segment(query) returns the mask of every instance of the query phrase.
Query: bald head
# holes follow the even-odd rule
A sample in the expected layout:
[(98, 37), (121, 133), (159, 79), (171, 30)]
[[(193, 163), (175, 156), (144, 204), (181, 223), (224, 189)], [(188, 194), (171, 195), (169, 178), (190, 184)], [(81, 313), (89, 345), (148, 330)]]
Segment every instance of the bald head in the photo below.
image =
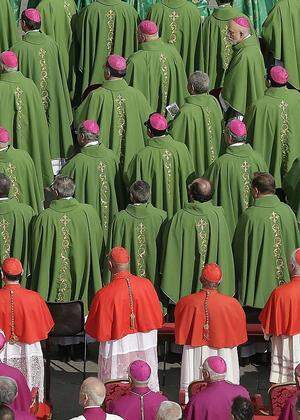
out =
[(83, 407), (90, 406), (101, 406), (105, 398), (106, 394), (106, 390), (104, 385), (98, 378), (94, 377), (89, 377), (82, 383), (80, 391), (80, 397), (79, 402)]
[(245, 27), (240, 25), (233, 20), (230, 20), (228, 28), (228, 38), (230, 42), (234, 45), (235, 45), (243, 41), (250, 33), (250, 28)]
[(202, 177), (195, 180), (189, 185), (188, 189), (190, 200), (193, 201), (205, 202), (211, 200), (212, 196), (212, 186), (209, 180), (206, 179)]

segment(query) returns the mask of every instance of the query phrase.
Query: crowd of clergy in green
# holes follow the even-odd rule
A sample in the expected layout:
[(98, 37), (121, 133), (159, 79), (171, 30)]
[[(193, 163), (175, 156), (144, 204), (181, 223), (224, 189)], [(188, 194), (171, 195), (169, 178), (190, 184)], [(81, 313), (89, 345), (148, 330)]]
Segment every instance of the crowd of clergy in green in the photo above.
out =
[[(213, 9), (203, 0), (196, 1), (180, 0), (144, 1), (99, 0), (93, 1), (31, 0), (20, 20), (23, 37), (19, 36), (13, 9), (18, 15), (20, 2), (16, 0), (2, 0), (0, 15), (0, 49), (13, 51), (19, 60), (16, 67), (0, 56), (0, 126), (8, 131), (11, 141), (0, 143), (0, 261), (10, 256), (21, 259), (24, 269), (23, 285), (37, 291), (48, 301), (83, 300), (87, 311), (95, 292), (111, 280), (106, 265), (106, 255), (112, 247), (121, 245), (130, 252), (132, 273), (152, 280), (163, 302), (168, 299), (175, 303), (182, 297), (202, 288), (198, 280), (204, 263), (215, 262), (222, 268), (223, 280), (220, 291), (231, 296), (236, 294), (243, 305), (262, 308), (275, 286), (289, 281), (288, 260), (293, 251), (300, 246), (299, 228), (300, 218), (300, 93), (300, 46), (300, 5), (297, 0), (235, 1), (234, 6), (223, 0), (219, 0), (219, 8)], [(277, 191), (252, 196), (251, 179), (256, 172), (272, 173)], [(285, 84), (273, 83), (268, 65), (285, 66), (289, 78)], [(193, 183), (199, 178), (209, 180), (212, 186), (212, 194), (193, 194)], [(236, 136), (225, 125), (233, 119), (244, 120), (248, 135)], [(168, 129), (161, 132), (148, 123), (153, 112), (168, 120)], [(82, 124), (87, 120), (100, 126), (100, 134)], [(63, 164), (59, 176), (54, 180), (53, 165)], [(236, 32), (240, 38), (238, 42), (231, 42)], [(123, 57), (127, 58), (125, 68), (121, 66)], [(147, 15), (148, 20), (138, 24)]]

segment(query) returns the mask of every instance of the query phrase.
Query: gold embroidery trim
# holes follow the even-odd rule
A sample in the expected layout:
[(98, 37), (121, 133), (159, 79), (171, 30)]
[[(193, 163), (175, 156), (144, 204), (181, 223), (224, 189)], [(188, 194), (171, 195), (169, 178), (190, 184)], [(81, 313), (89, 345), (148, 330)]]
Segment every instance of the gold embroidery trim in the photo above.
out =
[(201, 218), (197, 222), (195, 226), (196, 226), (197, 233), (199, 246), (200, 261), (199, 262), (199, 272), (200, 274), (202, 270), (206, 261), (207, 248), (208, 242), (208, 234), (207, 229), (208, 225), (207, 221)]
[(249, 173), (250, 166), (249, 162), (246, 161), (245, 160), (241, 166), (242, 172), (243, 191), (242, 192), (243, 206), (243, 210), (247, 209), (249, 205), (250, 185), (250, 171)]
[(228, 67), (230, 63), (232, 56), (232, 46), (228, 38), (228, 26), (227, 23), (221, 31), (221, 35), (223, 43), (224, 52), (223, 59), (223, 67), (225, 71)]
[(172, 154), (169, 150), (165, 150), (163, 154), (162, 155), (164, 166), (166, 171), (167, 179), (167, 192), (169, 196), (171, 193), (172, 174)]
[(160, 54), (161, 71), (162, 75), (162, 110), (166, 111), (165, 110), (167, 105), (168, 94), (169, 80), (168, 70), (167, 61), (166, 57), (162, 54)]
[(57, 293), (56, 302), (65, 302), (68, 298), (68, 294), (70, 290), (70, 285), (67, 278), (70, 271), (69, 251), (70, 249), (70, 235), (69, 231), (68, 226), (71, 220), (70, 220), (65, 213), (64, 215), (59, 221), (61, 228), (62, 240), (60, 257), (61, 259), (61, 264), (59, 272), (57, 287)]
[(118, 131), (120, 142), (120, 164), (122, 168), (124, 166), (125, 152), (125, 130), (126, 126), (125, 109), (125, 98), (124, 98), (120, 95), (118, 95), (115, 99), (117, 113), (119, 121), (119, 126)]
[(106, 170), (106, 164), (102, 161), (100, 161), (98, 167), (99, 178), (100, 184), (100, 205), (101, 219), (103, 227), (106, 231), (108, 228), (108, 224), (109, 202), (109, 186), (107, 181)]
[(126, 280), (128, 288), (129, 295), (130, 311), (130, 329), (133, 330), (135, 329), (135, 322), (134, 305), (134, 300), (131, 283), (129, 278), (126, 278)]
[(107, 54), (110, 55), (112, 50), (114, 40), (114, 36), (115, 18), (115, 13), (114, 11), (110, 9), (106, 14), (108, 30), (107, 35)]
[(5, 259), (10, 257), (10, 251), (11, 241), (10, 236), (8, 231), (9, 223), (4, 217), (0, 220), (0, 225), (2, 244), (2, 261), (6, 260)]
[(177, 40), (177, 24), (176, 20), (179, 18), (179, 14), (174, 10), (173, 11), (169, 16), (170, 20), (170, 32), (171, 30), (169, 41), (170, 44), (175, 44)]
[(17, 127), (17, 130), (19, 134), (19, 139), (21, 139), (21, 133), (22, 135), (21, 128), (22, 130), (23, 109), (22, 98), (23, 94), (23, 90), (19, 87), (17, 87), (15, 91), (16, 106), (17, 112), (17, 119), (16, 123)]
[(16, 176), (15, 171), (16, 171), (16, 167), (11, 163), (9, 163), (7, 169), (7, 174), (11, 182), (10, 196), (13, 198), (14, 198), (19, 201), (20, 197), (20, 192)]
[(14, 302), (14, 291), (12, 290), (10, 290), (10, 303), (11, 317), (10, 321), (11, 325), (10, 324), (11, 329), (11, 333), (9, 341), (9, 343), (13, 345), (19, 341), (19, 339), (15, 333), (15, 321)]
[(282, 164), (283, 174), (286, 174), (287, 170), (289, 151), (288, 137), (289, 127), (288, 112), (287, 114), (288, 103), (287, 103), (283, 100), (282, 100), (279, 105), (280, 111), (280, 116), (282, 124), (280, 132), (280, 138), (282, 157)]
[(65, 0), (64, 3), (64, 9), (67, 16), (69, 20), (70, 22), (72, 18), (71, 8), (70, 10), (71, 5), (69, 1)]
[(276, 279), (280, 285), (281, 284), (284, 283), (284, 261), (282, 257), (281, 250), (282, 252), (282, 237), (280, 225), (280, 217), (277, 213), (273, 212), (269, 218), (270, 219), (272, 228), (274, 241), (273, 244), (273, 253), (275, 261), (275, 275)]
[(145, 277), (146, 275), (145, 259), (146, 249), (146, 242), (145, 235), (146, 229), (144, 224), (143, 223), (139, 223), (137, 227), (137, 272), (138, 276)]
[(48, 74), (46, 61), (45, 56), (46, 56), (46, 52), (42, 47), (39, 52), (40, 62), (40, 92), (45, 112), (47, 113), (49, 106), (49, 101), (48, 82)]
[(216, 157), (216, 154), (214, 149), (213, 140), (213, 131), (211, 117), (211, 112), (209, 108), (205, 107), (205, 110), (207, 114), (207, 119), (208, 135), (208, 139), (210, 154), (209, 164), (211, 164), (215, 161)]

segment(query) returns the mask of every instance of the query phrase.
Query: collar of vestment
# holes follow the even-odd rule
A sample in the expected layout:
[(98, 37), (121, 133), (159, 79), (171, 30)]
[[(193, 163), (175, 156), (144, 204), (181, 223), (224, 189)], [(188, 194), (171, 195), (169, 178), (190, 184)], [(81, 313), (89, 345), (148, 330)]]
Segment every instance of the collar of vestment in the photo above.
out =
[(14, 155), (15, 150), (13, 146), (11, 145), (9, 145), (6, 150), (1, 150), (0, 155), (0, 161), (3, 162), (10, 162), (11, 160), (12, 155)]
[(106, 419), (106, 415), (104, 411), (99, 407), (87, 407), (84, 409), (83, 416), (84, 418), (88, 420), (102, 420)]
[(8, 199), (0, 201), (0, 215), (9, 213), (15, 209), (18, 204), (17, 200), (13, 198), (8, 198)]
[(230, 5), (227, 5), (221, 8), (214, 9), (213, 15), (216, 19), (221, 20), (227, 21), (237, 16), (238, 12), (238, 10)]
[(133, 387), (130, 392), (134, 394), (136, 394), (141, 395), (141, 396), (152, 392), (151, 391), (149, 388), (149, 387), (145, 386), (146, 387)]
[(210, 295), (214, 294), (219, 293), (217, 289), (204, 288), (198, 292), (196, 292), (196, 294), (200, 294), (204, 293), (209, 292), (209, 296)]
[(119, 91), (127, 88), (128, 86), (127, 82), (123, 79), (117, 79), (113, 80), (105, 80), (102, 85), (102, 88), (113, 91)]
[(162, 0), (161, 3), (169, 8), (174, 9), (179, 8), (186, 5), (186, 0)]
[(14, 284), (5, 284), (3, 287), (3, 289), (13, 290), (17, 289), (21, 289), (23, 287), (18, 283)]
[(146, 144), (151, 147), (159, 148), (163, 149), (167, 148), (170, 143), (174, 142), (173, 138), (169, 135), (165, 135), (165, 136), (158, 137), (154, 137), (147, 139), (147, 143)]
[(214, 206), (211, 200), (209, 200), (209, 201), (201, 203), (201, 202), (196, 201), (185, 204), (184, 208), (182, 209), (187, 212), (194, 215), (199, 215), (199, 213), (204, 213), (208, 210), (214, 208)]
[(24, 80), (24, 77), (20, 71), (14, 71), (10, 72), (6, 72), (1, 74), (0, 77), (0, 81), (2, 81), (12, 83), (17, 83), (23, 78)]
[(126, 212), (130, 215), (135, 218), (143, 218), (147, 217), (147, 215), (148, 211), (152, 209), (154, 207), (149, 203), (143, 203), (138, 205), (130, 204), (126, 207)]
[(298, 280), (300, 280), (300, 275), (294, 275), (296, 276), (291, 276), (291, 281)]
[(122, 1), (120, 0), (95, 0), (99, 3), (106, 5), (118, 5), (122, 3)]
[[(289, 96), (290, 90), (285, 86), (281, 87), (269, 87), (265, 93), (266, 96), (268, 96), (279, 99), (285, 98)], [(294, 91), (293, 89), (292, 91)]]
[(140, 43), (139, 45), (139, 49), (142, 50), (148, 51), (149, 50), (157, 50), (161, 51), (164, 47), (165, 43), (159, 38), (155, 40), (152, 40)]
[(198, 106), (206, 106), (211, 102), (212, 98), (214, 98), (213, 96), (206, 93), (201, 94), (191, 95), (185, 98), (185, 101), (186, 103)]
[(112, 277), (112, 281), (119, 279), (124, 279), (133, 275), (128, 271), (120, 271), (122, 272), (115, 273)]
[(258, 48), (258, 43), (257, 39), (253, 36), (252, 35), (248, 37), (250, 38), (245, 39), (239, 43), (235, 45), (232, 46), (232, 47), (234, 51), (238, 51), (245, 48), (253, 46), (257, 46)]
[(55, 211), (65, 213), (63, 212), (68, 212), (74, 210), (74, 208), (78, 206), (79, 203), (78, 202), (75, 198), (72, 198), (68, 200), (64, 199), (61, 199), (53, 200), (50, 205), (49, 208), (50, 208)]
[(101, 142), (100, 144), (94, 145), (88, 147), (84, 147), (80, 149), (80, 153), (88, 156), (97, 158), (103, 156), (103, 152), (104, 152), (106, 148)]
[(242, 157), (247, 157), (252, 153), (252, 149), (251, 145), (247, 144), (242, 144), (240, 145), (234, 146), (232, 147), (231, 145), (227, 147), (226, 152), (226, 154), (235, 155), (233, 156)]
[(262, 197), (255, 199), (254, 205), (255, 207), (259, 207), (272, 208), (277, 206), (281, 203), (278, 197), (274, 194), (270, 195), (266, 195)]
[(29, 31), (31, 32), (27, 32), (23, 37), (23, 40), (29, 43), (40, 45), (38, 44), (43, 44), (46, 34), (42, 33), (41, 31), (33, 32)]

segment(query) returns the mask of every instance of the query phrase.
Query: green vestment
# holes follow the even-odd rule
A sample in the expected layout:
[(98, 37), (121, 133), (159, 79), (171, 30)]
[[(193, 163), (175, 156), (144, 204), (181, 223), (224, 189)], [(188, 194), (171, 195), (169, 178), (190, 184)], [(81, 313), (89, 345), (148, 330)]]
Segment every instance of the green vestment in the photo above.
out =
[[(35, 7), (38, 9), (41, 15), (41, 31), (50, 36), (55, 40), (59, 47), (60, 53), (66, 76), (69, 77), (70, 52), (73, 39), (73, 31), (72, 26), (74, 27), (75, 23), (74, 21), (77, 12), (77, 8), (74, 0), (40, 0)], [(36, 3), (36, 0), (30, 0), (33, 1)], [(29, 5), (28, 7), (33, 7)]]
[(269, 171), (275, 178), (277, 188), (281, 187), (282, 179), (291, 167), (296, 157), (300, 156), (300, 143), (299, 139), (300, 127), (300, 120), (299, 116), (300, 104), (300, 95), (298, 91), (284, 87), (271, 87), (266, 91), (265, 96), (250, 106), (246, 114), (245, 119), (248, 131), (249, 140), (253, 142), (253, 148), (260, 153), (268, 165)]
[(125, 1), (133, 6), (134, 6), (138, 13), (140, 20), (142, 20), (146, 19), (147, 14), (149, 10), (152, 5), (159, 2), (159, 0), (125, 0)]
[(118, 177), (118, 164), (116, 156), (111, 150), (101, 144), (82, 147), (79, 153), (72, 158), (61, 170), (62, 175), (71, 177), (75, 182), (76, 187), (74, 196), (78, 201), (92, 205), (97, 211), (99, 215), (103, 231), (105, 243), (107, 242), (108, 232), (110, 231), (112, 222), (114, 217), (118, 211), (117, 193), (120, 189), (120, 183)]
[(145, 96), (150, 104), (152, 109), (160, 113), (166, 114), (166, 106), (175, 102), (179, 107), (184, 103), (184, 99), (187, 94), (187, 83), (184, 65), (180, 55), (174, 47), (164, 42), (159, 39), (139, 44), (140, 50), (132, 55), (128, 60), (126, 78), (127, 82), (132, 86), (139, 89)]
[[(163, 223), (168, 215), (163, 210), (153, 207), (152, 204), (139, 204), (137, 205), (129, 204), (126, 209), (118, 213), (115, 218), (110, 233), (110, 237), (108, 249), (109, 250), (116, 246), (122, 246), (127, 249), (130, 255), (130, 272), (136, 275), (150, 279), (155, 285), (158, 290), (159, 286), (159, 268), (161, 251)], [(104, 281), (109, 282), (111, 276), (107, 269)]]
[(192, 3), (197, 6), (198, 9), (200, 13), (202, 20), (204, 19), (212, 13), (213, 10), (214, 9), (209, 7), (209, 0), (188, 0)]
[(185, 143), (191, 154), (196, 172), (199, 176), (203, 174), (207, 168), (211, 165), (220, 154), (222, 133), (222, 126), (223, 116), (218, 102), (213, 96), (206, 94), (200, 94), (187, 97), (184, 105), (171, 124), (171, 128), (170, 133), (175, 140)]
[(67, 156), (73, 144), (70, 127), (72, 120), (72, 112), (65, 71), (63, 67), (58, 45), (51, 37), (41, 32), (35, 32), (31, 31), (26, 33), (22, 40), (14, 45), (11, 49), (18, 55), (20, 71), (27, 77), (34, 81), (40, 92), (49, 127), (50, 145), (50, 152), (53, 159), (61, 158)]
[(171, 220), (169, 228), (166, 232), (164, 240), (165, 247), (164, 252), (164, 259), (162, 269), (162, 282), (161, 287), (163, 292), (175, 303), (182, 297), (200, 290), (202, 285), (199, 281), (204, 264), (212, 262), (215, 262), (221, 266), (223, 275), (223, 280), (218, 290), (233, 297), (235, 290), (235, 277), (231, 241), (223, 210), (221, 207), (214, 206), (211, 201), (203, 203), (195, 202), (186, 204), (183, 209), (178, 211)]
[(279, 0), (270, 13), (263, 26), (262, 37), (267, 51), (272, 54), (273, 58), (282, 62), (289, 74), (289, 81), (296, 89), (300, 89), (300, 14), (300, 2), (297, 0)]
[(151, 202), (156, 207), (165, 210), (169, 218), (177, 211), (182, 208), (187, 201), (187, 184), (194, 173), (194, 170), (190, 153), (185, 145), (172, 139), (170, 135), (150, 138), (147, 142), (147, 146), (138, 153), (131, 163), (127, 175), (127, 179), (131, 183), (137, 180), (142, 180), (148, 182), (151, 188)]
[(147, 18), (157, 23), (159, 29), (159, 33), (162, 39), (162, 40), (175, 46), (182, 58), (185, 66), (187, 76), (194, 72), (195, 68), (195, 54), (197, 58), (197, 45), (201, 30), (201, 17), (195, 5), (185, 0), (164, 0), (159, 4), (153, 5), (149, 11)]
[(234, 18), (242, 15), (241, 11), (237, 8), (232, 7), (229, 5), (214, 10), (211, 16), (205, 19), (202, 29), (201, 38), (201, 50), (199, 66), (200, 69), (209, 75), (211, 89), (222, 87), (225, 72), (228, 67), (232, 57), (233, 52), (232, 45), (227, 37), (228, 25), (230, 20)]
[(281, 283), (290, 281), (288, 266), (288, 262), (291, 255), (294, 250), (299, 247), (300, 243), (299, 233), (296, 218), (290, 207), (283, 203), (274, 195), (268, 195), (254, 201), (254, 205), (245, 211), (239, 220), (236, 230), (233, 242), (233, 248), (238, 289), (239, 299), (242, 305), (260, 308), (263, 308), (272, 291)]
[(26, 286), (26, 278), (30, 271), (29, 251), (30, 237), (30, 225), (34, 212), (32, 208), (26, 204), (20, 203), (12, 197), (11, 199), (0, 201), (0, 258), (1, 264), (6, 258), (11, 257), (18, 258), (22, 263), (24, 271), (22, 282), (22, 286)]
[(10, 48), (19, 38), (17, 30), (16, 19), (9, 0), (1, 0), (0, 13), (0, 51), (2, 52)]
[(268, 13), (266, 4), (265, 0), (233, 0), (233, 6), (241, 10), (244, 14), (248, 16), (255, 29), (258, 36), (260, 37), (263, 24), (266, 18)]
[(30, 205), (37, 214), (42, 209), (43, 193), (37, 177), (33, 161), (27, 152), (19, 149), (15, 149), (13, 146), (9, 146), (7, 149), (0, 151), (0, 172), (5, 174), (11, 180), (10, 197), (15, 198), (18, 202)]
[(257, 39), (253, 35), (238, 44), (233, 46), (233, 55), (225, 74), (224, 85), (222, 92), (222, 96), (232, 109), (242, 114), (245, 114), (246, 108), (251, 104), (264, 95), (265, 87), (265, 71), (264, 62)]
[(49, 140), (49, 133), (47, 121), (42, 102), (38, 89), (32, 80), (23, 76), (21, 72), (15, 71), (0, 74), (0, 126), (4, 127), (10, 132), (13, 141), (14, 147), (28, 152), (34, 163), (39, 183), (41, 187), (50, 185), (53, 180), (53, 172), (51, 162)]
[(85, 7), (91, 4), (94, 0), (76, 0), (77, 10), (79, 11)]
[(130, 5), (120, 0), (97, 0), (89, 6), (83, 9), (79, 16), (78, 22), (76, 26), (77, 41), (79, 44), (79, 54), (77, 66), (80, 73), (80, 82), (78, 86), (79, 94), (82, 94), (88, 86), (95, 84), (102, 83), (104, 79), (104, 68), (107, 58), (111, 54), (117, 54), (127, 58), (137, 49), (137, 30), (138, 16), (136, 10)]
[(251, 180), (253, 173), (260, 171), (267, 171), (267, 165), (259, 154), (253, 150), (249, 144), (235, 145), (228, 146), (225, 154), (220, 157), (209, 167), (204, 176), (211, 181), (214, 190), (213, 199), (213, 203), (223, 207), (229, 230), (230, 236), (232, 239), (239, 216), (252, 204), (251, 185)]
[(20, 20), (19, 19), (20, 13), (20, 7), (22, 0), (10, 0), (10, 4), (14, 13), (16, 21)]
[(146, 129), (144, 124), (148, 119), (151, 109), (143, 94), (137, 89), (128, 86), (124, 79), (105, 81), (101, 87), (91, 92), (81, 105), (78, 108), (75, 114), (75, 122), (77, 127), (83, 121), (87, 119), (97, 120), (101, 128), (101, 138), (104, 144), (114, 151), (120, 161), (122, 171), (126, 170), (132, 158), (138, 151), (144, 147), (144, 139), (146, 135)]
[(287, 174), (283, 181), (283, 188), (286, 194), (288, 203), (294, 211), (299, 225), (300, 227), (300, 156), (294, 162), (291, 168)]
[(64, 302), (81, 299), (84, 303), (86, 313), (93, 297), (101, 286), (101, 279), (100, 266), (103, 250), (103, 235), (98, 215), (96, 211), (92, 206), (80, 203), (74, 198), (69, 200), (65, 199), (55, 200), (51, 203), (49, 208), (41, 212), (34, 222), (32, 237), (32, 276), (30, 286), (32, 290), (38, 291), (45, 300), (55, 302)]

